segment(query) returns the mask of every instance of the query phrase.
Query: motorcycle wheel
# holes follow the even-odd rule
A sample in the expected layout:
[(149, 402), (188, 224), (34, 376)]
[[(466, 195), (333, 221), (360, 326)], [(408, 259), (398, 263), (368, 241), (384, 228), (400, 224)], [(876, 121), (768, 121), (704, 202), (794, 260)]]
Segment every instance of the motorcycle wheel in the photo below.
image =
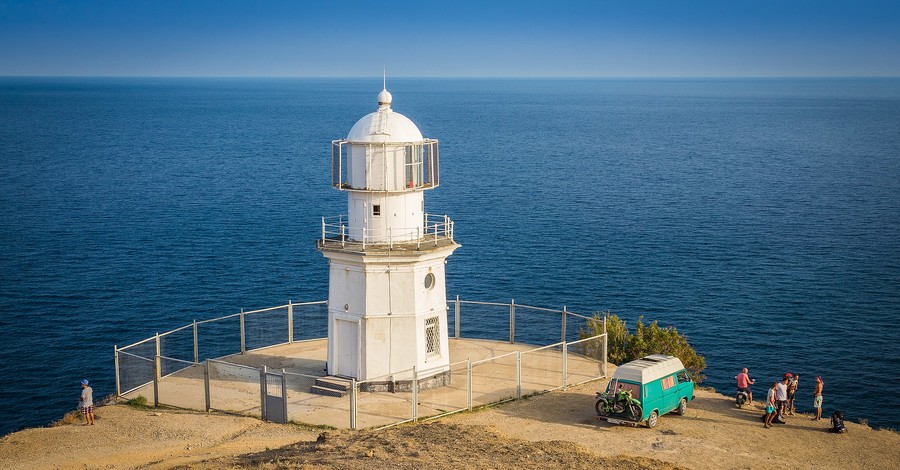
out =
[(610, 408), (606, 400), (601, 399), (596, 402), (595, 407), (598, 416), (606, 417), (610, 415)]
[(638, 421), (642, 418), (643, 412), (640, 406), (635, 404), (631, 404), (628, 408), (629, 416), (632, 421)]

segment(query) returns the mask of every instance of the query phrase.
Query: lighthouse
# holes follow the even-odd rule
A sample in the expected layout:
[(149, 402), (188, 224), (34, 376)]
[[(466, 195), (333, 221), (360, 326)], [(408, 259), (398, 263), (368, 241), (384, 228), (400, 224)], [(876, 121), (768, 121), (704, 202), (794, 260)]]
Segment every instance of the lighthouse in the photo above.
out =
[(322, 218), (321, 238), (316, 245), (329, 262), (327, 371), (329, 375), (365, 381), (363, 390), (409, 390), (415, 376), (421, 388), (449, 384), (449, 354), (445, 276), (446, 260), (459, 245), (454, 241), (452, 220), (448, 216), (426, 213), (424, 193), (440, 185), (438, 140), (425, 137), (410, 119), (392, 109), (392, 96), (385, 88), (378, 94), (376, 110), (358, 120), (344, 139), (332, 141), (332, 186), (347, 194), (347, 214)]

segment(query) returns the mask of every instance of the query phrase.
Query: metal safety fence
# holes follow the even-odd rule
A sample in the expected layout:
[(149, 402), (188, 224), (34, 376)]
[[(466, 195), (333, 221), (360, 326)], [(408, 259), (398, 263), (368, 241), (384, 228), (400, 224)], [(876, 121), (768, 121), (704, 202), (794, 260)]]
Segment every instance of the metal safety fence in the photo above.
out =
[[(568, 311), (508, 303), (465, 301), (458, 298), (447, 301), (452, 363), (434, 369), (397, 371), (393, 375), (413, 378), (401, 392), (370, 386), (391, 381), (391, 376), (348, 381), (346, 392), (329, 396), (314, 392), (317, 380), (325, 378), (327, 306), (325, 301), (300, 303), (244, 312), (192, 323), (115, 350), (117, 395), (130, 399), (142, 394), (154, 404), (195, 410), (235, 412), (281, 422), (290, 421), (340, 428), (377, 428), (424, 420), (563, 388), (607, 377), (607, 341), (605, 321)], [(437, 375), (444, 377), (439, 387), (428, 380)], [(453, 358), (453, 345), (460, 345), (460, 356)], [(289, 352), (274, 348), (290, 346)], [(478, 346), (466, 349), (467, 341)]]

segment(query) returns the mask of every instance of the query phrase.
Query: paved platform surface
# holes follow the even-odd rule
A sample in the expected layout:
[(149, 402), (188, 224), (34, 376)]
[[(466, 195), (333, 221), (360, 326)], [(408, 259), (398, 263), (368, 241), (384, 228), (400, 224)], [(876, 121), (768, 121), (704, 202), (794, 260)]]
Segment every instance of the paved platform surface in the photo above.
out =
[[(602, 362), (580, 355), (579, 345), (569, 345), (565, 365), (560, 347), (539, 348), (533, 345), (476, 339), (453, 339), (449, 340), (452, 378), (449, 385), (419, 392), (416, 407), (418, 419), (467, 408), (470, 384), (467, 361), (472, 361), (471, 388), (472, 407), (479, 406), (562, 387), (564, 372), (567, 386), (602, 377)], [(278, 371), (284, 368), (288, 391), (288, 419), (295, 422), (343, 428), (350, 428), (350, 397), (330, 397), (309, 393), (316, 377), (324, 377), (327, 339), (319, 339), (271, 347), (225, 357), (218, 361), (210, 361), (210, 403), (212, 409), (260, 416), (260, 369), (263, 365)], [(357, 397), (357, 427), (362, 428), (385, 425), (409, 419), (413, 416), (412, 393), (360, 392)], [(165, 405), (198, 410), (205, 410), (204, 365), (190, 366), (159, 381), (159, 402)], [(127, 394), (126, 399), (142, 395), (153, 401), (153, 385), (149, 384)], [(521, 369), (521, 393), (517, 383), (517, 368)], [(520, 351), (520, 363), (517, 367), (515, 351)]]

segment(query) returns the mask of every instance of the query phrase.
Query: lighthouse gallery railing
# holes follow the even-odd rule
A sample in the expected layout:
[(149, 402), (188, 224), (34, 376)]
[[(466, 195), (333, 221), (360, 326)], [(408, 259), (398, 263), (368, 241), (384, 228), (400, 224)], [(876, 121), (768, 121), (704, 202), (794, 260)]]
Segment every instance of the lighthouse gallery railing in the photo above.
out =
[[(336, 398), (313, 395), (308, 390), (325, 372), (303, 373), (296, 369), (264, 370), (266, 358), (278, 357), (269, 348), (298, 342), (301, 349), (317, 348), (327, 322), (327, 305), (325, 301), (299, 303), (238, 313), (191, 323), (115, 350), (116, 395), (130, 399), (140, 395), (151, 397), (153, 404), (208, 411), (215, 410), (260, 415), (260, 378), (274, 374), (281, 376), (287, 385), (287, 416), (292, 420), (313, 424), (355, 428), (388, 426), (405, 422), (422, 420), (558, 389), (606, 377), (606, 333), (583, 338), (588, 323), (598, 320), (566, 310), (550, 309), (511, 303), (465, 301), (458, 298), (449, 302), (448, 329), (451, 339), (486, 339), (517, 344), (546, 344), (535, 348), (526, 348), (482, 358), (470, 358), (449, 364), (452, 385), (409, 393), (377, 393), (360, 391), (365, 382), (353, 381), (348, 397)], [(411, 369), (415, 381), (436, 371)], [(309, 403), (316, 401), (327, 413), (311, 413)], [(554, 315), (559, 315), (556, 333), (546, 326)], [(583, 367), (590, 357), (599, 359), (595, 366)], [(476, 322), (463, 322), (463, 316), (480, 319)], [(385, 376), (368, 381), (384, 381)]]
[(363, 251), (368, 247), (378, 246), (392, 248), (396, 245), (414, 245), (418, 248), (427, 244), (437, 245), (442, 241), (453, 240), (454, 222), (446, 215), (438, 215), (425, 213), (422, 226), (403, 228), (389, 228), (386, 233), (381, 229), (353, 228), (349, 227), (349, 220), (347, 215), (341, 215), (322, 218), (320, 246), (325, 247), (358, 249)]

